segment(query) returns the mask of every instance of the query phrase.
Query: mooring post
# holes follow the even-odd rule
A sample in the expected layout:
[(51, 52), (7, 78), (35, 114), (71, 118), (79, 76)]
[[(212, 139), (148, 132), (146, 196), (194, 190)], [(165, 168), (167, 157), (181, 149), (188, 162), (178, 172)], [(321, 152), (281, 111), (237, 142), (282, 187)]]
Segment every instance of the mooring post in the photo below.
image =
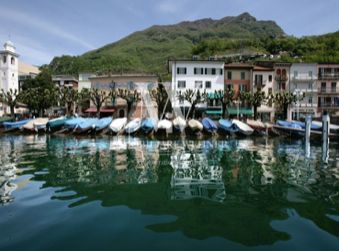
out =
[(309, 115), (306, 117), (305, 124), (306, 124), (305, 127), (305, 154), (308, 159), (310, 156), (310, 135), (311, 131), (312, 117), (313, 116)]
[(329, 153), (329, 142), (330, 124), (330, 118), (329, 114), (325, 114), (322, 118), (322, 159), (323, 163), (327, 164), (328, 163)]

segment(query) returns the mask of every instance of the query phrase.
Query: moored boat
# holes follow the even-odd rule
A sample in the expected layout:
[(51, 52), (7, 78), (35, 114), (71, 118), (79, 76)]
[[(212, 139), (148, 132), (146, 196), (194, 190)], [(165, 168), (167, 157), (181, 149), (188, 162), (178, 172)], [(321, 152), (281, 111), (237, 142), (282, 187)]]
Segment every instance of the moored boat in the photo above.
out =
[(116, 134), (120, 133), (127, 123), (127, 118), (116, 118), (118, 119), (114, 119), (109, 126), (110, 130), (114, 133)]
[(38, 118), (33, 121), (34, 130), (37, 132), (41, 131), (42, 130), (46, 132), (47, 126), (47, 124), (49, 120), (48, 118)]
[(253, 129), (248, 125), (247, 124), (235, 119), (231, 121), (233, 122), (232, 123), (238, 128), (239, 132), (240, 133), (246, 136), (248, 136), (252, 134), (253, 134), (254, 130), (255, 129)]
[(47, 124), (47, 127), (49, 131), (54, 131), (59, 129), (64, 126), (65, 122), (71, 119), (72, 118), (68, 118), (64, 116), (61, 117), (49, 120)]
[(15, 130), (19, 129), (33, 119), (25, 119), (27, 120), (23, 120), (14, 122), (4, 122), (3, 125), (5, 129), (6, 132)]
[(97, 124), (99, 120), (98, 118), (85, 118), (85, 119), (76, 125), (73, 131), (73, 132), (78, 133), (83, 133), (88, 132), (92, 130), (95, 130)]
[(79, 124), (85, 120), (85, 118), (79, 117), (75, 118), (73, 118), (68, 120), (64, 122), (64, 127), (70, 130), (72, 130)]
[(170, 133), (172, 129), (173, 124), (172, 121), (171, 121), (167, 119), (163, 119), (159, 121), (157, 127), (157, 132), (162, 133), (160, 132)]
[(231, 120), (224, 119), (220, 119), (218, 122), (219, 128), (222, 132), (227, 132), (225, 133), (233, 134), (239, 131), (239, 129), (233, 124)]
[(141, 126), (141, 120), (140, 118), (136, 118), (132, 120), (125, 126), (125, 133), (130, 134), (136, 133), (140, 128)]
[(141, 126), (141, 130), (146, 134), (148, 134), (154, 130), (156, 123), (155, 119), (150, 118), (146, 118), (142, 121)]
[(203, 124), (199, 121), (194, 119), (190, 119), (188, 122), (188, 126), (191, 130), (192, 132), (196, 132), (204, 130), (203, 129)]
[(103, 130), (108, 127), (111, 123), (112, 121), (112, 117), (107, 117), (99, 119), (95, 125), (95, 128), (96, 132), (99, 132)]
[(212, 133), (216, 132), (218, 128), (215, 122), (209, 118), (207, 118), (207, 117), (203, 119), (202, 122), (204, 130), (210, 133)]
[(179, 132), (183, 132), (185, 129), (187, 125), (187, 123), (185, 119), (179, 116), (178, 116), (171, 122), (173, 122), (173, 126), (175, 129), (181, 131)]
[(3, 123), (8, 122), (12, 122), (13, 120), (13, 118), (11, 117), (1, 117), (0, 120), (0, 127), (3, 126)]

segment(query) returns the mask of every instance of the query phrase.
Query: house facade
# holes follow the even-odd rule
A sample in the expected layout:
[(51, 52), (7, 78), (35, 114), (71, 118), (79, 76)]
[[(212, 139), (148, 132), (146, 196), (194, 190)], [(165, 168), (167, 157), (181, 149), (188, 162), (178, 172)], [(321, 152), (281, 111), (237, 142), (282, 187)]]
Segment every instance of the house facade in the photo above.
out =
[[(273, 94), (274, 69), (269, 67), (253, 66), (252, 87), (252, 92), (261, 91), (265, 93), (265, 96), (269, 96), (269, 95)], [(272, 102), (267, 101), (266, 103), (261, 105), (257, 110), (258, 114), (258, 119), (259, 119), (266, 122), (275, 120), (274, 119), (274, 114), (275, 110)]]
[[(193, 90), (203, 92), (205, 92), (209, 95), (213, 95), (217, 91), (224, 91), (224, 61), (204, 60), (170, 60), (168, 66), (169, 64), (169, 72), (172, 73), (171, 92), (170, 96), (171, 96), (172, 107), (175, 108), (190, 107), (191, 104), (185, 100), (180, 100), (178, 96), (180, 93), (184, 93), (188, 90)], [(214, 104), (209, 104), (200, 104), (196, 106), (201, 108), (206, 109), (206, 113), (214, 113), (216, 112), (221, 114), (221, 108), (220, 104), (212, 103)]]
[(339, 116), (339, 64), (318, 64), (318, 79), (317, 83), (318, 91), (318, 111), (321, 115), (326, 112), (333, 116)]
[(298, 102), (291, 104), (288, 110), (288, 119), (298, 120), (305, 119), (306, 115), (312, 115), (312, 117), (318, 117), (318, 111), (317, 107), (318, 101), (317, 94), (318, 90), (317, 85), (317, 64), (293, 63), (290, 68), (290, 72), (289, 91), (297, 96)]
[[(137, 74), (123, 74), (111, 75), (97, 76), (89, 77), (92, 89), (98, 89), (108, 93), (112, 90), (124, 89), (131, 90), (136, 90), (140, 94), (141, 100), (135, 105), (132, 117), (137, 117), (141, 118), (147, 115), (152, 117), (156, 115), (147, 114), (147, 106), (151, 106), (157, 111), (157, 104), (151, 100), (147, 99), (147, 95), (151, 89), (157, 88), (158, 84), (158, 76), (151, 74)], [(112, 114), (116, 117), (127, 117), (127, 104), (125, 100), (121, 98), (116, 98), (113, 105), (112, 99), (108, 99), (103, 106), (103, 113)], [(95, 112), (96, 110), (92, 102), (91, 103), (91, 108), (86, 112)]]
[(63, 87), (72, 88), (76, 90), (78, 90), (78, 78), (72, 75), (52, 75), (52, 82), (58, 87)]

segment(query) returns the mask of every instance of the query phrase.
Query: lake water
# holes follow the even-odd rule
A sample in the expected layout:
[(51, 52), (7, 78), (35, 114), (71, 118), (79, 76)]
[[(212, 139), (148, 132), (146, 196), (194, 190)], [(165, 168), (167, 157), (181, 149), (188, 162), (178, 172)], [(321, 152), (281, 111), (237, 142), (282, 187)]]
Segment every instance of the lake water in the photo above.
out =
[(161, 141), (128, 137), (77, 138), (40, 135), (22, 136), (7, 135), (0, 138), (0, 250), (163, 250), (248, 250), (339, 250), (339, 144), (331, 144), (327, 166), (323, 164), (321, 146), (312, 144), (309, 158), (305, 156), (303, 142), (278, 138), (273, 139), (257, 138), (238, 140), (181, 140)]

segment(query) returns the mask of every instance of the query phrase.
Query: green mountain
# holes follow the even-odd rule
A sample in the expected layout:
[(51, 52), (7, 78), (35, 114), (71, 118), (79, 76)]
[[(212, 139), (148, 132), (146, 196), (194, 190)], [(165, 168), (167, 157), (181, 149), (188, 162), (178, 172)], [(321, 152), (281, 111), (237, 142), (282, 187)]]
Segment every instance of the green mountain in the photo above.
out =
[[(153, 26), (145, 30), (136, 32), (116, 42), (107, 45), (103, 47), (86, 53), (80, 56), (63, 56), (54, 58), (49, 66), (54, 74), (72, 74), (84, 71), (92, 71), (100, 73), (140, 72), (167, 73), (167, 62), (168, 58), (190, 58), (194, 48), (204, 41), (219, 39), (236, 43), (243, 41), (249, 41), (280, 38), (285, 36), (284, 32), (274, 21), (259, 21), (246, 12), (236, 17), (226, 17), (219, 20), (207, 19), (203, 19), (191, 22), (187, 21), (173, 25)], [(253, 46), (250, 50), (261, 51), (264, 49)]]

